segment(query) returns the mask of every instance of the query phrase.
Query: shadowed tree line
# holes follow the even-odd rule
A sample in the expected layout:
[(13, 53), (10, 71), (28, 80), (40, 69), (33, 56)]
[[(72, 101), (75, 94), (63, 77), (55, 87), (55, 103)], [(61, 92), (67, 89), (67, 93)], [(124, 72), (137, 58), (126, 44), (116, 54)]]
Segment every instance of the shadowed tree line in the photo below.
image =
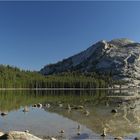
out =
[(99, 102), (103, 99), (106, 95), (105, 91), (68, 91), (64, 90), (60, 91), (51, 90), (45, 91), (47, 90), (40, 91), (42, 90), (36, 91), (38, 90), (22, 91), (24, 90), (19, 91), (18, 90), (14, 91), (0, 91), (0, 111), (8, 111), (17, 110), (21, 107), (28, 106), (39, 103), (45, 104), (50, 103), (51, 105), (53, 104), (57, 104), (58, 106), (59, 102), (60, 102), (67, 105), (68, 103), (75, 104), (79, 103), (79, 102), (83, 105), (85, 102), (90, 104), (95, 104)]

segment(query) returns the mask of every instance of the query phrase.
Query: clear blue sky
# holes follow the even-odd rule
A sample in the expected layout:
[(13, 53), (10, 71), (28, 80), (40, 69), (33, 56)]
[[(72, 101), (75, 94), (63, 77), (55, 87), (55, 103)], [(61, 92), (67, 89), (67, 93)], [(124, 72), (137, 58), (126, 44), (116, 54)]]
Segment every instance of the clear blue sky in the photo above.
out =
[(120, 38), (125, 37), (140, 42), (140, 2), (84, 2), (80, 1), (62, 2), (57, 1), (51, 2), (10, 2), (2, 2), (1, 0), (0, 5), (0, 64), (8, 64), (12, 65), (17, 66), (23, 69), (37, 70), (41, 69), (44, 65), (55, 62), (62, 59), (84, 50), (97, 41), (102, 39), (109, 40), (116, 38)]

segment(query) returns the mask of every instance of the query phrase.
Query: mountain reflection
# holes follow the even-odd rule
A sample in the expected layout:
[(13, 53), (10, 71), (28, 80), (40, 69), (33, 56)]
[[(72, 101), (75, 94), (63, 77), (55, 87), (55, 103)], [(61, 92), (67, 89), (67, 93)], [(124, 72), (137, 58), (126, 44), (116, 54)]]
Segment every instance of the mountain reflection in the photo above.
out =
[[(9, 112), (20, 109), (21, 107), (30, 106), (34, 104), (41, 103), (43, 106), (44, 111), (53, 112), (75, 121), (80, 124), (84, 125), (95, 132), (100, 134), (105, 127), (109, 135), (120, 136), (125, 136), (130, 134), (138, 133), (140, 130), (140, 110), (139, 95), (139, 91), (117, 91), (99, 90), (87, 91), (81, 90), (83, 91), (0, 91), (0, 110)], [(111, 109), (116, 109), (118, 113), (111, 113)], [(70, 105), (71, 109), (69, 112), (68, 105)], [(86, 116), (86, 111), (90, 113)], [(50, 107), (46, 106), (50, 103)]]

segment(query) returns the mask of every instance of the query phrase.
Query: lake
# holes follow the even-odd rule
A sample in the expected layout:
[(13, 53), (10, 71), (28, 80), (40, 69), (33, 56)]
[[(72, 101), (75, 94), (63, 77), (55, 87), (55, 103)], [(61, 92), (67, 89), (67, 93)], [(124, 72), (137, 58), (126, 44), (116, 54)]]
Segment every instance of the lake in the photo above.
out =
[[(44, 138), (48, 136), (56, 137), (62, 139), (85, 139), (110, 140), (117, 136), (120, 136), (127, 140), (130, 140), (137, 136), (140, 137), (140, 110), (139, 91), (135, 90), (82, 90), (72, 91), (66, 90), (52, 91), (54, 90), (42, 91), (35, 90), (31, 91), (0, 91), (0, 112), (8, 112), (8, 114), (4, 116), (0, 116), (0, 130), (4, 132), (11, 130), (15, 130), (22, 131), (29, 130), (33, 134), (39, 137)], [(107, 136), (104, 138), (100, 136), (102, 134), (104, 127), (106, 130)], [(38, 104), (38, 103), (42, 104), (42, 107), (34, 107), (32, 106)], [(110, 112), (114, 109), (118, 112), (116, 113)], [(25, 107), (29, 111), (23, 111)], [(60, 133), (63, 129), (65, 133)]]

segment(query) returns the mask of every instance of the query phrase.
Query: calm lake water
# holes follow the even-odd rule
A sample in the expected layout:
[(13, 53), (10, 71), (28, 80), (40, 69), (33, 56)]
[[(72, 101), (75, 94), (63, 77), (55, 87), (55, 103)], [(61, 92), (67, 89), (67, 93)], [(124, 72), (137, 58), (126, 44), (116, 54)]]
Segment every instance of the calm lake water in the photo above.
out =
[[(51, 136), (62, 138), (76, 139), (89, 139), (106, 140), (113, 139), (117, 136), (120, 136), (127, 140), (130, 140), (137, 136), (140, 136), (140, 99), (133, 100), (134, 95), (139, 97), (139, 92), (135, 90), (129, 91), (104, 90), (92, 91), (85, 91), (80, 91), (0, 91), (0, 112), (8, 112), (8, 114), (4, 116), (0, 116), (0, 130), (6, 132), (10, 130), (17, 130), (22, 131), (29, 130), (33, 134), (42, 138), (44, 137)], [(100, 135), (105, 127), (107, 131), (107, 135), (104, 139)], [(42, 108), (32, 107), (32, 105), (40, 103), (44, 106)], [(116, 109), (118, 113), (111, 113), (111, 109)], [(22, 112), (25, 107), (29, 109), (29, 112)], [(61, 129), (65, 131), (64, 134), (60, 134)], [(80, 131), (80, 135), (76, 134)], [(130, 100), (130, 96), (133, 98)], [(78, 129), (78, 125), (81, 127)]]

